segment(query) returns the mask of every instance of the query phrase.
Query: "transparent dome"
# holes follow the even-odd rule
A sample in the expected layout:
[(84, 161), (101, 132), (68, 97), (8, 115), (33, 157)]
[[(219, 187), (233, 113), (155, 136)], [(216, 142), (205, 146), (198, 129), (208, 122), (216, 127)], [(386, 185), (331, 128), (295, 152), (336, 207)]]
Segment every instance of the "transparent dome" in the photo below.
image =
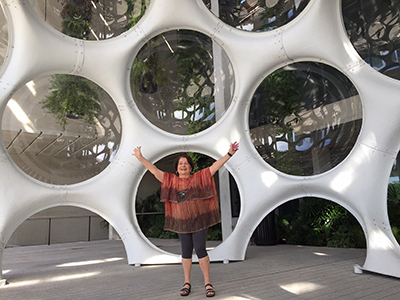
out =
[(0, 68), (1, 68), (4, 62), (6, 56), (8, 45), (8, 27), (3, 8), (2, 4), (0, 2)]
[(108, 94), (98, 86), (85, 78), (71, 75), (56, 75), (39, 78), (29, 82), (17, 91), (9, 101), (3, 115), (2, 126), (3, 141), (10, 156), (16, 165), (29, 176), (46, 183), (61, 185), (77, 183), (88, 179), (98, 174), (108, 166), (119, 147), (121, 136), (121, 120), (115, 104)]
[(144, 14), (150, 0), (111, 0), (105, 1), (93, 0), (28, 0), (29, 4), (33, 7), (36, 13), (48, 24), (59, 31), (69, 36), (86, 40), (101, 40), (111, 38), (119, 35), (126, 31), (137, 23)]
[(400, 80), (400, 0), (385, 1), (383, 0), (362, 0), (358, 1), (352, 0), (342, 0), (342, 10), (345, 27), (351, 42), (358, 53), (364, 60), (376, 70), (388, 76)]
[(229, 25), (236, 28), (247, 31), (258, 32), (268, 31), (282, 26), (288, 23), (298, 16), (302, 12), (309, 2), (309, 0), (265, 0), (261, 1), (257, 0), (245, 0), (241, 1), (229, 0), (218, 0), (218, 7), (213, 7), (210, 0), (203, 0), (207, 7), (217, 15), (222, 20)]
[(278, 170), (288, 174), (306, 176), (319, 174), (331, 169), (343, 161), (355, 145), (360, 132), (362, 121), (362, 104), (356, 89), (349, 79), (336, 69), (320, 63), (308, 62), (302, 62), (286, 66), (276, 71), (264, 79), (253, 96), (250, 111), (249, 123), (251, 139), (257, 151), (266, 162)]
[(234, 89), (233, 68), (224, 50), (209, 37), (201, 33), (189, 30), (176, 30), (163, 33), (149, 40), (141, 49), (134, 60), (131, 71), (131, 91), (139, 109), (148, 120), (156, 126), (165, 131), (176, 134), (185, 135), (197, 133), (209, 127), (219, 119), (230, 105)]

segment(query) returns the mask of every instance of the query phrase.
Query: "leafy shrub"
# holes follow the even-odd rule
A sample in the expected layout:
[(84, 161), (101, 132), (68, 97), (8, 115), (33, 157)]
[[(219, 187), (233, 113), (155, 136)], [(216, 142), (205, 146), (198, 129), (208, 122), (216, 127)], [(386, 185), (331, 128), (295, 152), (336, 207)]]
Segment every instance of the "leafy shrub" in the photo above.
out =
[(178, 238), (178, 234), (171, 232), (163, 230), (165, 218), (164, 214), (165, 210), (164, 208), (164, 204), (160, 202), (160, 193), (161, 189), (159, 188), (152, 194), (139, 203), (136, 204), (136, 213), (161, 213), (159, 214), (150, 214), (138, 215), (137, 218), (140, 227), (144, 235), (150, 238)]
[(393, 234), (398, 242), (400, 243), (400, 234), (399, 230), (400, 226), (400, 183), (392, 183), (388, 185), (387, 203), (388, 207), (388, 215), (392, 230)]
[(306, 198), (301, 203), (298, 211), (294, 215), (276, 216), (277, 231), (278, 239), (282, 240), (290, 244), (299, 244), (304, 245), (337, 247), (348, 248), (365, 248), (365, 237), (362, 229), (357, 220), (348, 211), (338, 204), (327, 200), (316, 198)]

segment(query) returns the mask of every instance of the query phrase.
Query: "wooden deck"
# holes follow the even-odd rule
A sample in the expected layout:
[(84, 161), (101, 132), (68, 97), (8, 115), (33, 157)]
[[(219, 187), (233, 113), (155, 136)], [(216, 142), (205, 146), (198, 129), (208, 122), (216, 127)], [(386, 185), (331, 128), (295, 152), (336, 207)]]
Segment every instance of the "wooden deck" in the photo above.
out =
[[(3, 277), (7, 278), (8, 284), (0, 288), (0, 299), (14, 300), (23, 299), (142, 299), (206, 299), (201, 272), (198, 265), (194, 264), (192, 271), (192, 292), (188, 297), (182, 298), (178, 292), (183, 282), (183, 274), (180, 264), (136, 267), (127, 264), (124, 248), (121, 241), (108, 240), (103, 241), (7, 248), (3, 254)], [(362, 265), (365, 259), (365, 249), (344, 249), (287, 245), (274, 246), (249, 246), (245, 262), (211, 263), (211, 274), (216, 293), (215, 299), (249, 300), (272, 299), (400, 299), (400, 279), (371, 273), (355, 274), (354, 265)], [(154, 244), (171, 252), (179, 253), (179, 241), (152, 240)]]

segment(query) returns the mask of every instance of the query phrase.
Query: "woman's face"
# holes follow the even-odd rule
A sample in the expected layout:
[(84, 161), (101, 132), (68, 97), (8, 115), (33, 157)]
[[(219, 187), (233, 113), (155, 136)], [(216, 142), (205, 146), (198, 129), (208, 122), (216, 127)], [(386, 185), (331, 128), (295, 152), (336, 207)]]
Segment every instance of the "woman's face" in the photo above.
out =
[(189, 177), (191, 173), (192, 169), (192, 168), (185, 157), (181, 157), (178, 162), (177, 169), (177, 171), (179, 175), (179, 177)]

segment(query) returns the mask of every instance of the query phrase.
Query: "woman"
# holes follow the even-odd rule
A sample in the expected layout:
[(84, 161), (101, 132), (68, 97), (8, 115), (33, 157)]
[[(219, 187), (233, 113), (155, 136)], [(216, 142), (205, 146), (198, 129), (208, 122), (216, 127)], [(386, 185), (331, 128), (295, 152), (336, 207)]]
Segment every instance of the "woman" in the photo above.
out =
[(233, 156), (238, 149), (238, 143), (236, 142), (230, 145), (228, 153), (208, 167), (193, 174), (194, 165), (192, 159), (187, 154), (183, 154), (178, 157), (174, 165), (175, 167), (176, 175), (161, 171), (153, 164), (143, 157), (140, 147), (135, 148), (133, 154), (161, 183), (161, 188), (160, 201), (165, 203), (165, 220), (164, 229), (178, 233), (180, 238), (182, 251), (182, 264), (184, 272), (185, 282), (180, 292), (180, 296), (186, 296), (190, 294), (191, 290), (191, 278), (192, 256), (193, 246), (198, 257), (200, 267), (203, 274), (207, 297), (213, 297), (215, 294), (210, 278), (210, 260), (206, 250), (206, 240), (208, 227), (215, 225), (221, 221), (215, 183), (213, 177), (216, 172)]

